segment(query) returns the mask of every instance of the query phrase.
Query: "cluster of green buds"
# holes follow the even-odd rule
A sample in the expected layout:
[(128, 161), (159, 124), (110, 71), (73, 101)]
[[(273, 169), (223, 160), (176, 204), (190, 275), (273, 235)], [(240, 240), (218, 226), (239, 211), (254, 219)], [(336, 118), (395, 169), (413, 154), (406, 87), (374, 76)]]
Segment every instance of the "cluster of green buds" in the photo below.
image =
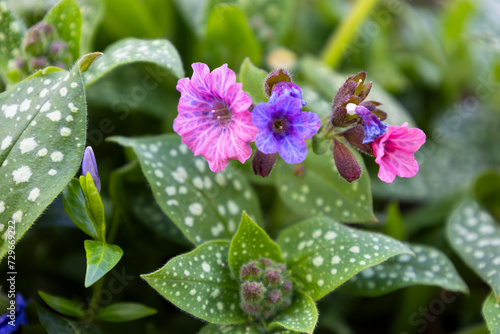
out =
[(23, 54), (16, 58), (9, 75), (13, 81), (18, 81), (36, 71), (44, 68), (48, 66), (54, 66), (64, 69), (68, 68), (73, 60), (68, 50), (68, 45), (59, 36), (53, 26), (44, 22), (40, 22), (29, 29), (26, 34), (22, 46)]
[(293, 286), (292, 282), (289, 278), (285, 265), (266, 258), (262, 258), (255, 261), (251, 261), (242, 266), (240, 272), (240, 284), (241, 308), (248, 314), (258, 319), (265, 320), (290, 306), (292, 302), (292, 294)]

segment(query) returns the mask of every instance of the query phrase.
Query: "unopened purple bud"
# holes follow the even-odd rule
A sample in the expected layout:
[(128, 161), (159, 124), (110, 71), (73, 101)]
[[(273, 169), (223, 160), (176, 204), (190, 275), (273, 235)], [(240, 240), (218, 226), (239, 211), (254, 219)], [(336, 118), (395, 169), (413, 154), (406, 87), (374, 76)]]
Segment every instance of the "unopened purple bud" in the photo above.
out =
[(356, 114), (362, 119), (362, 123), (364, 130), (365, 134), (365, 138), (363, 139), (362, 144), (367, 144), (372, 142), (384, 134), (387, 130), (387, 125), (381, 122), (376, 115), (371, 112), (366, 108), (362, 106), (357, 106), (355, 109)]
[(260, 311), (260, 306), (258, 305), (249, 304), (245, 302), (242, 302), (241, 305), (242, 309), (248, 314), (256, 316), (259, 315)]
[(279, 270), (271, 269), (265, 272), (264, 278), (270, 285), (274, 285), (280, 281), (280, 273), (277, 271)]
[(265, 258), (261, 258), (260, 260), (259, 258), (259, 262), (265, 267), (268, 267), (272, 265), (274, 263), (269, 259)]
[(252, 262), (248, 264), (243, 266), (242, 267), (240, 275), (240, 279), (244, 279), (257, 278), (260, 274), (261, 270), (259, 268), (255, 267), (255, 262)]
[(274, 85), (280, 82), (291, 82), (291, 77), (289, 73), (285, 70), (283, 69), (277, 69), (273, 71), (265, 78), (264, 85), (265, 94), (269, 97), (270, 97), (273, 90)]
[(86, 176), (88, 171), (90, 174), (97, 189), (100, 193), (101, 187), (101, 185), (99, 176), (96, 162), (95, 157), (93, 150), (89, 145), (85, 150), (82, 163), (82, 176)]
[(242, 294), (244, 299), (249, 302), (258, 303), (264, 298), (264, 295), (267, 290), (263, 285), (262, 283), (258, 282), (248, 282), (248, 281), (243, 284), (242, 289)]
[(50, 48), (50, 55), (54, 57), (58, 56), (58, 55), (61, 51), (67, 47), (67, 45), (65, 42), (61, 41), (55, 41), (51, 43)]
[(280, 291), (272, 291), (269, 296), (267, 302), (268, 300), (268, 304), (272, 305), (277, 303), (277, 302), (281, 301), (281, 295)]
[(259, 175), (263, 177), (267, 177), (271, 172), (274, 167), (276, 161), (277, 153), (266, 154), (257, 149), (257, 150), (252, 160), (252, 168), (255, 175)]
[(336, 139), (334, 139), (333, 153), (334, 157), (334, 161), (336, 166), (339, 173), (344, 179), (350, 183), (360, 178), (362, 171), (360, 166), (355, 157), (348, 147)]
[(39, 70), (48, 66), (48, 62), (46, 58), (44, 57), (39, 57), (35, 58), (32, 58), (29, 62), (29, 66), (31, 71)]
[(293, 285), (292, 281), (288, 280), (286, 280), (282, 288), (285, 293), (288, 293), (292, 291), (293, 287)]

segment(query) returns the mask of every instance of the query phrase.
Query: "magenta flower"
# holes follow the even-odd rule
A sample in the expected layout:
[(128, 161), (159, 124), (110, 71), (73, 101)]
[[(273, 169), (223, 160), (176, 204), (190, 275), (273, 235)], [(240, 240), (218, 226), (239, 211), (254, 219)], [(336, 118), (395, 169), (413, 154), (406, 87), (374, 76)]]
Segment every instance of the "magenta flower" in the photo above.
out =
[(192, 79), (184, 78), (178, 81), (176, 88), (182, 94), (178, 106), (178, 116), (174, 119), (173, 130), (182, 137), (182, 142), (188, 146), (195, 156), (201, 155), (208, 161), (210, 169), (214, 172), (220, 172), (228, 165), (228, 159), (236, 159), (243, 163), (251, 156), (252, 152), (249, 142), (254, 141), (258, 130), (252, 123), (252, 115), (248, 110), (253, 102), (247, 93), (243, 92), (241, 83), (236, 83), (235, 73), (227, 67), (227, 63), (211, 72), (207, 65), (202, 63), (192, 63), (193, 73)]
[(423, 131), (417, 128), (408, 129), (408, 123), (405, 122), (402, 126), (389, 126), (386, 133), (377, 138), (372, 144), (373, 151), (376, 158), (375, 162), (380, 165), (378, 176), (381, 180), (387, 183), (392, 183), (396, 176), (405, 177), (411, 177), (415, 176), (419, 169), (418, 164), (414, 157), (414, 153), (425, 143), (426, 137)]

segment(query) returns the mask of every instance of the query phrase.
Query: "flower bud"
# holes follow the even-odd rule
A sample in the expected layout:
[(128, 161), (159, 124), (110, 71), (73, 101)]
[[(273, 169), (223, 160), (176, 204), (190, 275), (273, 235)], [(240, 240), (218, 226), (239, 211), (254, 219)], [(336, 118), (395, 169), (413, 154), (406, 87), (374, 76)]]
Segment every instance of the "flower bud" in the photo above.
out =
[(277, 284), (278, 283), (280, 279), (280, 275), (279, 271), (274, 269), (269, 269), (271, 270), (266, 271), (264, 275), (264, 281), (268, 284), (272, 286)]
[(358, 125), (354, 127), (347, 130), (342, 133), (343, 137), (352, 145), (360, 151), (369, 155), (373, 156), (373, 151), (371, 145), (372, 144), (363, 144), (363, 140), (365, 139), (365, 133), (362, 125)]
[(271, 172), (274, 167), (276, 160), (277, 153), (267, 154), (263, 153), (257, 149), (252, 162), (252, 168), (255, 175), (259, 175), (263, 177), (267, 177)]
[(37, 57), (29, 60), (29, 66), (30, 72), (33, 72), (37, 70), (42, 69), (48, 66), (48, 63), (47, 58), (43, 57)]
[(240, 279), (242, 280), (255, 279), (259, 278), (259, 277), (261, 273), (261, 269), (255, 267), (255, 262), (251, 262), (241, 267), (240, 275)]
[(355, 157), (348, 147), (336, 139), (332, 139), (334, 140), (333, 152), (335, 164), (339, 173), (344, 179), (350, 183), (360, 178), (362, 171), (360, 166)]
[(241, 294), (243, 298), (246, 302), (250, 302), (255, 304), (258, 303), (263, 300), (267, 291), (268, 290), (264, 287), (263, 283), (259, 282), (246, 281), (246, 282), (242, 284), (241, 289)]
[(94, 153), (91, 147), (89, 145), (85, 150), (82, 163), (82, 176), (86, 176), (88, 171), (90, 174), (97, 189), (99, 193), (101, 189), (101, 185), (99, 176), (96, 162)]
[(62, 52), (63, 52), (67, 49), (67, 45), (65, 42), (61, 41), (55, 41), (50, 44), (50, 55), (55, 58), (56, 57)]
[(302, 92), (299, 86), (291, 82), (286, 81), (282, 81), (277, 83), (273, 86), (271, 96), (268, 102), (274, 104), (278, 97), (283, 95), (287, 95), (291, 97), (296, 98), (300, 100), (303, 107), (307, 104), (302, 98)]
[(267, 97), (270, 97), (273, 89), (273, 87), (276, 83), (281, 82), (292, 82), (291, 77), (289, 73), (285, 70), (283, 69), (277, 69), (273, 71), (266, 77), (266, 78), (264, 82), (264, 90)]

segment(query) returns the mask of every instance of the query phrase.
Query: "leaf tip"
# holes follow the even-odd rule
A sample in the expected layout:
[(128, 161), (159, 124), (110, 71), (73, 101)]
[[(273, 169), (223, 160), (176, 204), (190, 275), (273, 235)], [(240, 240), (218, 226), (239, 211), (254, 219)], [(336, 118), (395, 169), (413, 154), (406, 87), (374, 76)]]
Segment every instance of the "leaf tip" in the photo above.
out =
[(94, 52), (92, 53), (87, 54), (83, 56), (82, 56), (78, 62), (78, 65), (81, 72), (82, 73), (86, 72), (95, 60), (97, 58), (104, 54), (101, 52)]

